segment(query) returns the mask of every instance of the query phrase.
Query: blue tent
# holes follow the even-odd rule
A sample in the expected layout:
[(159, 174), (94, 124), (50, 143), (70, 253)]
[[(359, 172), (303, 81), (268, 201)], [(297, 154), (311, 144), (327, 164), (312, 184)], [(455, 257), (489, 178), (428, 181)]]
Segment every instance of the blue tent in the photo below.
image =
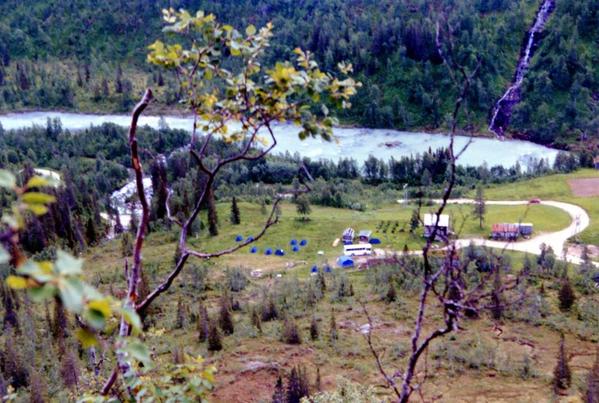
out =
[(297, 252), (301, 249), (297, 246), (293, 246), (292, 249), (293, 252)]
[(371, 244), (381, 244), (381, 240), (377, 238), (371, 238), (370, 241)]
[(303, 238), (300, 242), (300, 246), (306, 246), (308, 243), (308, 241), (304, 239)]
[(292, 239), (290, 242), (290, 245), (293, 246), (297, 245), (298, 243), (296, 239)]
[(354, 263), (353, 259), (351, 257), (347, 256), (340, 256), (338, 260), (338, 265), (341, 267), (353, 267)]
[(330, 273), (332, 272), (332, 268), (328, 265), (327, 264), (324, 268), (324, 270), (326, 273)]
[(265, 255), (272, 255), (273, 252), (271, 248), (267, 248), (265, 251)]
[(318, 273), (318, 268), (315, 264), (311, 269), (311, 273)]
[(249, 236), (247, 239), (248, 242), (250, 242), (254, 241), (254, 237), (253, 236)]
[(285, 251), (281, 249), (277, 249), (275, 252), (275, 255), (279, 256), (283, 256), (285, 255)]
[(236, 242), (240, 242), (243, 241), (243, 236), (241, 235), (237, 235), (235, 239)]
[(258, 252), (258, 248), (254, 246), (254, 248), (253, 246), (250, 250), (250, 253), (254, 254)]

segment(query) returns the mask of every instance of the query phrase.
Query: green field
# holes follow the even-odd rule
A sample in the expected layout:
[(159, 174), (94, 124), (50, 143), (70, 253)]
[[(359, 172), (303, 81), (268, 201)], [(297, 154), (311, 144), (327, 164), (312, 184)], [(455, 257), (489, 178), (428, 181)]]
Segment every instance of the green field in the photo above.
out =
[[(599, 178), (599, 171), (591, 169), (583, 169), (570, 174), (556, 174), (519, 182), (508, 184), (493, 186), (485, 190), (485, 197), (490, 200), (524, 200), (536, 197), (547, 200), (563, 201), (578, 205), (584, 208), (588, 213), (591, 219), (590, 226), (583, 232), (579, 235), (579, 239), (582, 243), (599, 245), (599, 203), (597, 203), (597, 197), (574, 197), (568, 184), (568, 179), (593, 178)], [(468, 196), (473, 198), (474, 192)]]
[[(363, 336), (354, 328), (365, 323), (364, 313), (359, 309), (358, 301), (365, 300), (378, 326), (375, 333), (375, 344), (385, 352), (384, 363), (388, 368), (398, 368), (404, 363), (418, 295), (410, 289), (399, 290), (398, 301), (392, 304), (381, 303), (380, 289), (374, 286), (374, 271), (338, 270), (328, 278), (329, 285), (325, 297), (313, 306), (297, 305), (306, 288), (310, 267), (328, 260), (331, 264), (343, 249), (332, 245), (346, 227), (351, 226), (356, 230), (371, 229), (386, 249), (401, 250), (406, 243), (412, 250), (421, 247), (423, 242), (421, 228), (414, 237), (409, 234), (409, 222), (414, 206), (390, 204), (364, 212), (313, 206), (309, 221), (299, 220), (293, 204), (283, 203), (281, 221), (255, 244), (262, 253), (252, 255), (246, 247), (234, 254), (207, 262), (192, 260), (168, 292), (161, 298), (152, 314), (155, 319), (145, 336), (158, 361), (170, 360), (173, 349), (178, 347), (193, 355), (199, 354), (218, 367), (216, 388), (210, 399), (216, 402), (240, 401), (250, 393), (259, 401), (269, 401), (277, 373), (261, 371), (255, 373), (246, 369), (251, 362), (274, 362), (286, 369), (295, 364), (306, 365), (310, 377), (314, 377), (315, 366), (320, 367), (325, 391), (338, 387), (339, 376), (364, 384), (374, 385), (380, 398), (389, 398), (388, 391), (380, 386), (381, 381)], [(550, 279), (544, 279), (545, 294), (544, 317), (532, 321), (525, 315), (516, 319), (511, 316), (500, 323), (502, 334), (498, 337), (489, 320), (464, 321), (465, 331), (435, 342), (430, 351), (431, 378), (424, 388), (427, 398), (441, 395), (448, 401), (474, 401), (483, 389), (489, 401), (502, 401), (507, 396), (519, 396), (525, 391), (530, 401), (551, 401), (551, 380), (560, 332), (565, 332), (571, 351), (589, 351), (572, 359), (575, 381), (570, 396), (580, 393), (585, 375), (592, 362), (593, 343), (597, 340), (596, 323), (579, 319), (581, 310), (563, 314), (557, 307), (557, 283)], [(217, 317), (226, 268), (241, 267), (246, 274), (252, 269), (262, 269), (267, 275), (259, 279), (250, 279), (246, 289), (232, 295), (241, 304), (242, 310), (234, 314), (235, 334), (223, 338), (224, 350), (217, 353), (208, 352), (205, 344), (197, 341), (196, 325), (190, 320), (182, 329), (175, 326), (178, 301), (183, 301), (188, 312), (196, 312), (200, 300), (209, 307), (210, 315)], [(569, 216), (561, 210), (543, 205), (517, 206), (487, 206), (486, 222), (481, 230), (470, 205), (450, 205), (447, 210), (461, 237), (486, 237), (493, 222), (533, 222), (536, 233), (560, 230), (570, 223)], [(229, 224), (229, 203), (219, 203), (219, 237), (209, 237), (204, 229), (189, 241), (198, 250), (212, 251), (236, 245), (235, 235), (256, 235), (266, 218), (257, 204), (240, 202), (241, 226)], [(596, 175), (593, 171), (582, 171), (570, 176), (560, 175), (486, 189), (486, 199), (523, 199), (535, 197), (591, 204), (593, 199), (571, 197), (566, 178)], [(283, 295), (303, 337), (302, 345), (292, 346), (281, 341), (282, 321), (264, 322), (261, 336), (251, 325), (248, 312), (252, 306), (259, 306), (265, 293), (276, 290)], [(121, 247), (118, 238), (90, 250), (86, 256), (87, 275), (104, 291), (124, 289)], [(144, 251), (144, 270), (152, 287), (172, 269), (177, 229), (149, 233)], [(350, 280), (357, 294), (340, 300), (335, 297), (335, 284), (343, 274)], [(327, 340), (328, 319), (333, 308), (337, 318), (340, 337), (334, 344)], [(209, 266), (206, 289), (197, 290), (196, 276), (198, 266)], [(317, 318), (322, 334), (319, 340), (310, 341), (308, 330), (312, 316)], [(308, 240), (309, 244), (298, 253), (288, 252), (291, 238)], [(265, 256), (262, 252), (266, 247), (286, 249), (286, 257)], [(578, 306), (592, 306), (595, 296), (578, 294)], [(522, 253), (507, 253), (515, 270), (521, 268)], [(526, 358), (531, 360), (533, 375), (525, 378), (520, 375)], [(396, 232), (377, 230), (381, 222), (398, 222)], [(438, 317), (434, 308), (430, 313), (431, 327)], [(269, 273), (283, 273), (280, 280)], [(422, 208), (425, 213), (435, 206)]]
[[(414, 235), (410, 234), (410, 220), (414, 206), (388, 205), (376, 210), (360, 211), (313, 206), (309, 221), (299, 219), (293, 204), (282, 203), (280, 222), (269, 229), (265, 236), (253, 244), (260, 251), (251, 255), (249, 246), (232, 255), (216, 260), (219, 265), (252, 268), (282, 269), (291, 261), (307, 270), (312, 265), (327, 261), (332, 265), (343, 250), (341, 245), (334, 247), (333, 242), (340, 237), (345, 228), (351, 227), (356, 230), (369, 229), (373, 231), (373, 235), (382, 241), (380, 248), (392, 251), (401, 251), (406, 244), (410, 250), (417, 250), (423, 247), (422, 227), (418, 229)], [(522, 206), (498, 206), (488, 205), (482, 230), (473, 214), (471, 205), (449, 205), (446, 211), (451, 217), (453, 229), (461, 238), (478, 237), (488, 237), (491, 224), (498, 222), (532, 222), (535, 226), (535, 233), (558, 231), (570, 223), (570, 217), (560, 209), (542, 205)], [(236, 245), (235, 238), (239, 234), (245, 238), (258, 233), (267, 217), (261, 213), (259, 205), (241, 202), (240, 206), (242, 225), (236, 226), (229, 224), (229, 203), (218, 204), (219, 218), (219, 237), (210, 237), (205, 230), (199, 236), (190, 238), (191, 247), (203, 251), (214, 251)], [(167, 268), (171, 263), (177, 235), (177, 227), (170, 232), (151, 233), (148, 237), (148, 242), (151, 246), (144, 253), (145, 261), (149, 264)], [(93, 254), (106, 263), (112, 261), (116, 268), (122, 264), (118, 242), (111, 241)], [(290, 239), (306, 239), (309, 244), (296, 253), (291, 251)], [(266, 248), (285, 249), (286, 256), (263, 256)], [(392, 223), (386, 233), (376, 229), (385, 220)], [(422, 212), (434, 211), (434, 207), (423, 207)], [(395, 232), (391, 233), (396, 221), (397, 225)], [(205, 223), (207, 217), (201, 216)], [(319, 250), (325, 254), (319, 255)]]

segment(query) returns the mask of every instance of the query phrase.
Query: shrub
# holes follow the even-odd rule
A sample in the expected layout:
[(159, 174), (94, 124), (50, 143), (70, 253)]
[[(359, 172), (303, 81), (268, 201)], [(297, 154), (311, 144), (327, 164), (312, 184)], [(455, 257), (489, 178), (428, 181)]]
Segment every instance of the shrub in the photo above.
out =
[(318, 324), (315, 316), (312, 316), (312, 318), (310, 326), (310, 336), (312, 340), (317, 340), (319, 337), (319, 333)]
[(225, 297), (222, 297), (220, 302), (219, 321), (219, 325), (225, 335), (229, 335), (234, 333), (234, 326), (231, 313), (227, 302)]
[(216, 324), (211, 321), (209, 326), (208, 339), (208, 350), (211, 351), (218, 351), (222, 350), (222, 347), (221, 336)]
[(251, 314), (251, 321), (253, 326), (258, 330), (259, 334), (262, 334), (261, 318), (256, 307), (252, 307)]
[(563, 334), (561, 336), (556, 366), (554, 370), (554, 376), (553, 380), (554, 392), (557, 394), (564, 390), (566, 390), (570, 387), (571, 383), (571, 371), (569, 367), (568, 360), (565, 347), (565, 338)]
[(127, 232), (124, 232), (121, 237), (121, 251), (122, 257), (128, 257), (132, 256), (133, 252), (133, 243), (131, 234)]
[(305, 369), (301, 367), (293, 367), (288, 377), (286, 396), (286, 403), (299, 403), (303, 397), (308, 397), (310, 394), (308, 381)]
[(292, 319), (287, 318), (284, 322), (283, 327), (282, 338), (284, 342), (288, 344), (299, 345), (302, 341), (298, 326), (297, 326), (296, 322)]
[(65, 354), (61, 358), (61, 367), (60, 371), (61, 375), (64, 385), (68, 388), (72, 388), (77, 386), (79, 377), (79, 372), (76, 359), (72, 351), (68, 349)]
[(268, 300), (262, 305), (261, 319), (265, 322), (273, 320), (278, 319), (279, 315), (274, 299), (272, 295), (270, 295), (269, 297), (268, 295)]
[(595, 360), (593, 366), (589, 372), (587, 379), (587, 384), (585, 396), (585, 403), (599, 403), (599, 347), (597, 347), (596, 352)]
[(187, 307), (183, 302), (183, 300), (180, 296), (177, 302), (176, 313), (176, 317), (175, 328), (177, 329), (181, 329), (185, 327), (187, 320)]
[(209, 333), (209, 328), (210, 326), (208, 314), (206, 307), (200, 303), (198, 317), (199, 318), (197, 323), (198, 331), (198, 338), (201, 343), (207, 340)]
[(272, 403), (286, 403), (286, 398), (282, 380), (281, 376), (278, 376), (275, 386), (274, 393), (273, 391)]
[(389, 287), (387, 293), (385, 297), (385, 301), (388, 303), (390, 303), (396, 301), (397, 296), (395, 287), (392, 281), (389, 283)]
[(334, 341), (338, 339), (336, 320), (334, 312), (334, 310), (331, 311), (330, 328), (329, 334), (331, 342), (332, 341)]
[(227, 288), (231, 291), (236, 292), (242, 291), (247, 286), (248, 282), (247, 276), (245, 274), (240, 268), (230, 268), (232, 269), (227, 269), (225, 273), (226, 279)]
[(573, 305), (576, 299), (575, 294), (570, 282), (569, 278), (566, 276), (562, 282), (562, 285), (559, 291), (558, 297), (559, 299), (559, 304), (560, 310), (565, 311), (569, 311)]

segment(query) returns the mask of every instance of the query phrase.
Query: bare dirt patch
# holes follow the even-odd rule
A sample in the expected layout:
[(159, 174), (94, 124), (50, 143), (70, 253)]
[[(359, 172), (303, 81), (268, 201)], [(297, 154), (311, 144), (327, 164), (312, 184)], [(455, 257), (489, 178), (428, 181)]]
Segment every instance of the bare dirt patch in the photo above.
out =
[(584, 197), (599, 196), (599, 178), (584, 178), (582, 179), (572, 179), (568, 181), (570, 187), (573, 194), (578, 197)]

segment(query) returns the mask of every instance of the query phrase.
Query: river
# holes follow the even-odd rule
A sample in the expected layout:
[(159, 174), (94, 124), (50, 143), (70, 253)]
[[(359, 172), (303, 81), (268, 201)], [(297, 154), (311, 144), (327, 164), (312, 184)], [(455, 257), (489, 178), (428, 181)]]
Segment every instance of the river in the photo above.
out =
[[(362, 162), (370, 155), (385, 159), (406, 156), (448, 146), (449, 137), (442, 134), (419, 133), (385, 129), (349, 128), (334, 128), (337, 141), (327, 142), (320, 139), (308, 139), (301, 142), (297, 135), (299, 128), (290, 124), (277, 124), (274, 128), (278, 143), (273, 152), (281, 153), (289, 152), (316, 159), (327, 159), (336, 160), (346, 157), (350, 157)], [(558, 151), (534, 143), (517, 140), (501, 140), (494, 138), (474, 138), (466, 151), (457, 163), (466, 166), (480, 166), (484, 164), (490, 167), (498, 164), (508, 168), (519, 162), (524, 168), (532, 161), (543, 158), (552, 163)], [(130, 119), (128, 115), (100, 115), (77, 113), (53, 112), (25, 112), (0, 115), (0, 123), (5, 130), (28, 127), (35, 125), (45, 126), (48, 118), (59, 118), (64, 129), (79, 130), (109, 122), (127, 127)], [(193, 122), (192, 117), (164, 116), (164, 121), (170, 128), (187, 130), (191, 129)], [(141, 116), (139, 125), (148, 125), (154, 128), (159, 128), (160, 116)], [(464, 136), (456, 136), (456, 150), (464, 146), (471, 138)]]

